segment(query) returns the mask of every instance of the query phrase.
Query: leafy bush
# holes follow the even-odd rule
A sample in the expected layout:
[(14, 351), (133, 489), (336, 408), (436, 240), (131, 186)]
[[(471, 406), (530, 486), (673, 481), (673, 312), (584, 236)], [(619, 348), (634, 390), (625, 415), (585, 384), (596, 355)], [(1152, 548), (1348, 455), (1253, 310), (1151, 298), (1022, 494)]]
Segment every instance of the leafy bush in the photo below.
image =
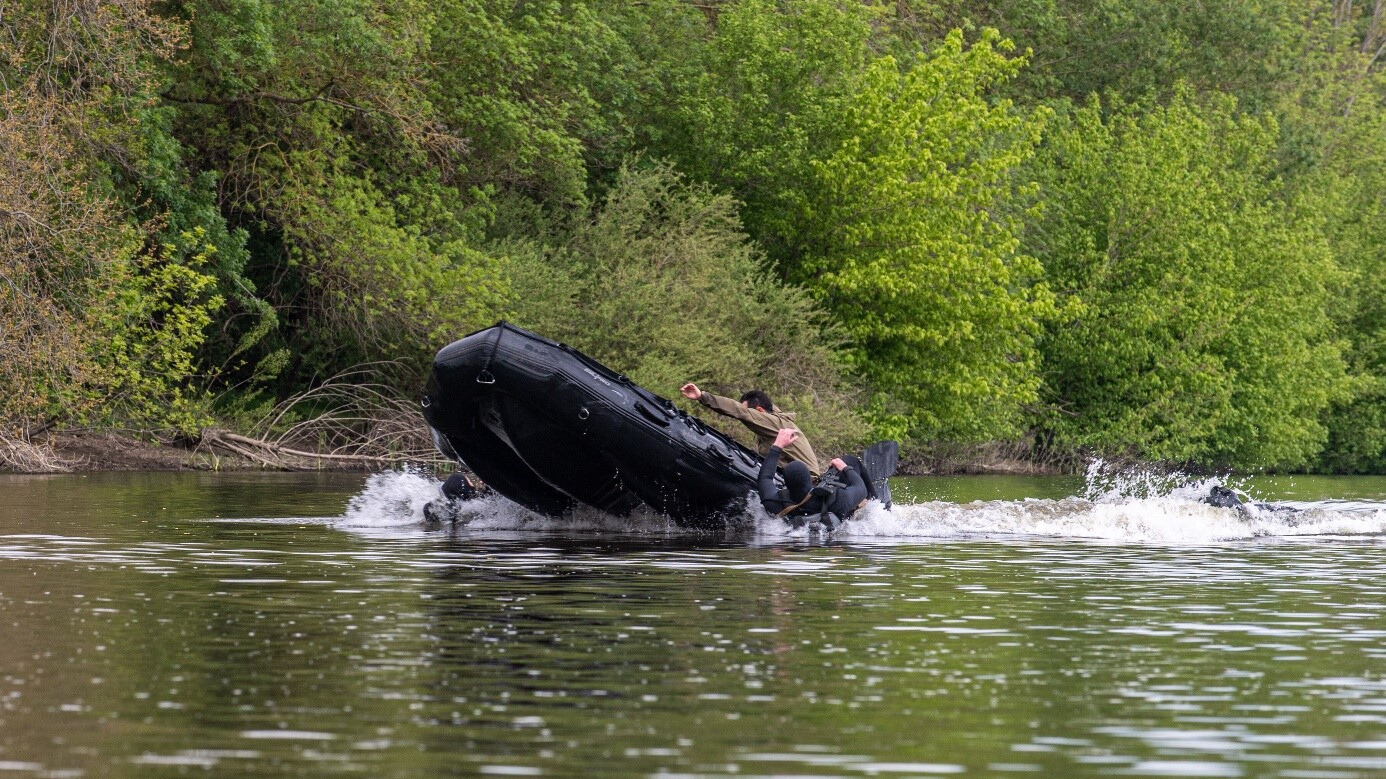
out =
[(209, 328), (225, 301), (217, 292), (217, 278), (209, 272), (215, 247), (205, 242), (201, 231), (183, 235), (182, 246), (167, 243), (159, 252), (137, 257), (133, 262), (113, 268), (112, 295), (107, 305), (89, 311), (88, 321), (93, 338), (89, 348), (99, 376), (96, 389), (103, 401), (92, 411), (106, 421), (139, 422), (156, 430), (170, 430), (191, 437), (211, 421), (208, 400), (200, 385), (196, 357)]

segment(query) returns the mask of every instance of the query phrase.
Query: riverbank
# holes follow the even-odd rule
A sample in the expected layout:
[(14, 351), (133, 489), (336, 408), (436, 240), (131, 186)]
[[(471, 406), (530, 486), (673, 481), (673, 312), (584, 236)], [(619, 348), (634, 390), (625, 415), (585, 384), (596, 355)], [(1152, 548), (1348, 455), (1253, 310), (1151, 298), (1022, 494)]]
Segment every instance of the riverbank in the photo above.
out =
[[(139, 471), (300, 471), (324, 470), (345, 471), (371, 471), (408, 461), (406, 456), (368, 456), (327, 451), (321, 452), (294, 448), (218, 430), (208, 430), (197, 440), (159, 440), (122, 431), (102, 430), (48, 431), (28, 441), (0, 440), (0, 473), (49, 473)], [(430, 465), (435, 458), (422, 457), (420, 461)]]
[[(199, 440), (161, 440), (124, 431), (80, 429), (46, 432), (29, 442), (0, 440), (0, 473), (48, 473), (124, 471), (208, 471), (301, 470), (370, 471), (410, 462), (442, 467), (448, 465), (438, 455), (425, 453), (365, 455), (287, 447), (221, 430), (207, 430)], [(1024, 457), (1015, 447), (987, 445), (904, 452), (898, 475), (1024, 475), (1053, 476), (1076, 472), (1057, 463), (1041, 463)]]

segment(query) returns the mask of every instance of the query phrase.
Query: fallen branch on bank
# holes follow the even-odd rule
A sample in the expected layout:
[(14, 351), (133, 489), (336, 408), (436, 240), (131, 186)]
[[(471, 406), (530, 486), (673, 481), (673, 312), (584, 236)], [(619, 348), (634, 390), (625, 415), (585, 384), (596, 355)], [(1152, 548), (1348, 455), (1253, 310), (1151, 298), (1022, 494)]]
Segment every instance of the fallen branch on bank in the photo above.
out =
[(373, 463), (396, 460), (396, 457), (371, 455), (327, 453), (321, 453), (298, 450), (276, 444), (231, 433), (218, 431), (219, 436), (230, 441), (252, 446), (268, 449), (281, 454), (314, 459), (324, 459), (346, 461), (369, 462)]
[(10, 471), (18, 473), (64, 473), (72, 470), (72, 465), (56, 454), (51, 447), (33, 443), (27, 437), (15, 438), (0, 435), (0, 471)]
[(383, 378), (390, 364), (363, 365), (338, 375), (313, 388), (282, 401), (242, 434), (214, 428), (203, 431), (201, 445), (232, 453), (265, 467), (283, 470), (308, 470), (329, 467), (374, 467), (404, 464), (441, 464), (444, 460), (434, 447), (416, 399), (404, 396)]
[(332, 452), (313, 452), (282, 445), (273, 441), (254, 438), (209, 427), (202, 433), (201, 444), (228, 451), (270, 468), (282, 470), (300, 470), (321, 467), (316, 461), (327, 461), (339, 463), (354, 463), (368, 466), (415, 462), (419, 459), (408, 454), (347, 454)]

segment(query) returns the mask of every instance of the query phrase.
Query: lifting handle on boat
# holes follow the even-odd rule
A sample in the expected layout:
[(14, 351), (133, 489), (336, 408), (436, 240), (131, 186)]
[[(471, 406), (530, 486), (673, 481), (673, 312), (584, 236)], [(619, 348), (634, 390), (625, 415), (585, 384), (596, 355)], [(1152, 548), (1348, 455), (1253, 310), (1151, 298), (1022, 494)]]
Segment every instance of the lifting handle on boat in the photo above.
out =
[(668, 418), (660, 415), (641, 402), (637, 401), (633, 403), (636, 410), (640, 412), (645, 417), (652, 422), (662, 427), (666, 427), (670, 424)]
[(490, 373), (489, 368), (498, 350), (499, 344), (505, 328), (505, 324), (503, 320), (496, 327), (497, 331), (495, 340), (492, 345), (491, 350), (476, 380), (480, 384), (488, 385), (496, 383), (494, 375)]

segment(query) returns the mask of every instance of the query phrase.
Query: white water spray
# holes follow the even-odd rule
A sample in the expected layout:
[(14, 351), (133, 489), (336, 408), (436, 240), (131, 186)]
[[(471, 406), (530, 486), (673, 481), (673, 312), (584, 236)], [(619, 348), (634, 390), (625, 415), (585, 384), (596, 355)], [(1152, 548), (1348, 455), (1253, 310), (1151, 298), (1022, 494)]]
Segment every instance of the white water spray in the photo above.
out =
[[(1221, 480), (1147, 469), (1109, 470), (1100, 462), (1090, 466), (1082, 495), (1059, 499), (994, 500), (965, 503), (934, 501), (886, 507), (873, 500), (833, 535), (832, 539), (954, 539), (1018, 537), (1193, 545), (1272, 537), (1386, 535), (1386, 504), (1360, 502), (1348, 504), (1330, 501), (1292, 504), (1296, 511), (1219, 508), (1200, 501), (1214, 484), (1236, 487)], [(616, 517), (585, 507), (558, 519), (535, 514), (496, 494), (464, 503), (455, 527), (472, 532), (500, 531), (659, 535), (698, 535), (651, 511), (638, 510), (628, 517)], [(373, 474), (350, 503), (340, 523), (343, 527), (388, 529), (424, 526), (424, 505), (441, 497), (441, 481), (428, 474), (406, 470)], [(807, 537), (815, 533), (809, 529), (795, 529), (757, 509), (731, 521), (729, 533), (769, 539)]]

